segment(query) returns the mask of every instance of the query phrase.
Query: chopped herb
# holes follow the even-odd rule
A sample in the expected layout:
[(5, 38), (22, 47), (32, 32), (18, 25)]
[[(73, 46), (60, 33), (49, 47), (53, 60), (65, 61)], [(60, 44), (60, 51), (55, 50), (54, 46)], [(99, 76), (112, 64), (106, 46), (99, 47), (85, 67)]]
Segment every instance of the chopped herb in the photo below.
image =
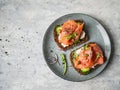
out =
[(66, 54), (60, 54), (61, 57), (64, 70), (63, 75), (65, 75), (67, 71), (67, 61), (65, 55)]
[(84, 46), (84, 50), (87, 50), (89, 46), (87, 45), (89, 44), (85, 44)]
[(79, 62), (78, 60), (78, 65), (81, 64), (80, 60)]
[(78, 54), (76, 53), (76, 49), (73, 53), (73, 62), (76, 58), (77, 56), (78, 58)]
[(79, 41), (81, 40), (77, 40), (73, 42), (76, 44), (81, 42)]
[(57, 35), (61, 34), (60, 33), (61, 28), (62, 27), (58, 26), (57, 25), (56, 30)]
[(85, 58), (86, 57), (90, 56), (88, 54), (84, 54)]
[(100, 57), (100, 53), (99, 51), (96, 55), (96, 60)]
[(81, 22), (77, 22), (77, 24), (81, 25), (82, 23)]
[(73, 33), (72, 36), (73, 38), (77, 36), (77, 33)]
[(71, 39), (76, 37), (77, 35), (78, 34), (74, 33), (70, 35), (67, 35), (66, 37), (67, 39)]
[(72, 35), (67, 35), (66, 37), (67, 39), (71, 39), (72, 37)]

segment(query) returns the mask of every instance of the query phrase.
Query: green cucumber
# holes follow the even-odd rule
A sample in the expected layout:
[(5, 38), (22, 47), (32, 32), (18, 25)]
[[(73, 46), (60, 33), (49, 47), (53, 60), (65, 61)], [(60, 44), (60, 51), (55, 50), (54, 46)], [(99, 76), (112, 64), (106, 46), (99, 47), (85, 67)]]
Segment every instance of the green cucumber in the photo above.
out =
[(65, 75), (67, 71), (67, 61), (65, 55), (66, 54), (60, 54), (62, 60), (63, 66), (64, 72), (63, 70), (63, 75)]
[(80, 71), (84, 74), (88, 74), (90, 72), (90, 68), (81, 68)]

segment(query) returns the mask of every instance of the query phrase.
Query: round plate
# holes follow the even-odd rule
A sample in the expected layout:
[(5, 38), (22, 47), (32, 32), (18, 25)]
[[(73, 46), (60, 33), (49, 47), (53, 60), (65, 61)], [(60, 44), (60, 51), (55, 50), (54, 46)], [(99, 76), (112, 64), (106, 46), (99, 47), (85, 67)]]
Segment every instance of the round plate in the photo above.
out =
[[(72, 14), (68, 14), (59, 18), (52, 23), (47, 30), (44, 36), (43, 43), (43, 54), (48, 66), (49, 66), (50, 69), (57, 75), (62, 78), (66, 80), (73, 81), (77, 82), (87, 80), (92, 78), (99, 74), (104, 69), (107, 64), (108, 64), (111, 51), (111, 45), (110, 40), (107, 33), (106, 32), (102, 25), (96, 20), (90, 16), (85, 14), (78, 13), (74, 13)], [(102, 49), (104, 53), (105, 57), (105, 63), (99, 67), (94, 70), (94, 71), (87, 75), (81, 75), (74, 69), (75, 68), (70, 65), (72, 65), (70, 61), (70, 57), (69, 57), (72, 50), (76, 49), (82, 46), (83, 44), (80, 45), (66, 51), (63, 51), (59, 48), (54, 40), (53, 33), (54, 29), (56, 25), (59, 25), (63, 23), (68, 20), (70, 19), (77, 20), (82, 20), (86, 23), (85, 24), (84, 28), (87, 33), (88, 37), (89, 35), (89, 40), (85, 43), (92, 42), (96, 42)], [(61, 53), (64, 53), (66, 56), (67, 61), (68, 65), (68, 69), (66, 74), (64, 76), (63, 73), (63, 67), (60, 56)], [(58, 62), (54, 64), (51, 64), (51, 58), (56, 56), (54, 55), (57, 54), (58, 58)]]

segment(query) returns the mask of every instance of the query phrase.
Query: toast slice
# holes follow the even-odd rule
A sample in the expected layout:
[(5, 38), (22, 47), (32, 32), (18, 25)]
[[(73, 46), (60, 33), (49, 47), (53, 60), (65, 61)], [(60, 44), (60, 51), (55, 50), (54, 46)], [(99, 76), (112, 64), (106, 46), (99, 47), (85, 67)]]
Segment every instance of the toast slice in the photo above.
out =
[(93, 70), (97, 68), (101, 65), (104, 64), (104, 58), (102, 50), (99, 46), (99, 45), (94, 42), (89, 42), (91, 43), (86, 44), (83, 46), (77, 49), (72, 51), (70, 54), (70, 60), (72, 64), (72, 65), (78, 73), (83, 74), (81, 75), (86, 75), (93, 71)]
[[(88, 41), (88, 36), (84, 30), (82, 30), (82, 32), (80, 34), (79, 39), (72, 43), (73, 44), (67, 45), (62, 45), (64, 44), (60, 42), (59, 37), (60, 36), (59, 33), (59, 28), (60, 30), (61, 26), (62, 28), (65, 23), (63, 23), (63, 24), (55, 26), (54, 31), (53, 35), (54, 33), (54, 39), (57, 44), (61, 49), (65, 51), (69, 49), (79, 45), (87, 41)], [(77, 23), (80, 24), (85, 23), (83, 21), (77, 20), (73, 20)], [(75, 36), (74, 32), (70, 35), (74, 35), (74, 38)], [(72, 37), (68, 37), (66, 38), (70, 38)], [(66, 22), (67, 22), (67, 21), (66, 20)], [(81, 37), (82, 37), (82, 38), (81, 39)], [(64, 38), (64, 40), (65, 40), (65, 39)]]

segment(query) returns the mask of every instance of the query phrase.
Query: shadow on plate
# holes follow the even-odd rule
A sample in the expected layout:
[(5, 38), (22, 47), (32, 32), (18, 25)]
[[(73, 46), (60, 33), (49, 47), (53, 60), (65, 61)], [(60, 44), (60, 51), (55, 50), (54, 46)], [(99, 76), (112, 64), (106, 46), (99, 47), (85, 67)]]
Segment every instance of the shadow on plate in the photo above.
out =
[(97, 18), (98, 19), (95, 18), (105, 29), (108, 34), (109, 38), (110, 38), (111, 46), (111, 54), (109, 60), (110, 58), (109, 62), (106, 67), (102, 72), (104, 72), (104, 71), (108, 69), (106, 68), (109, 68), (112, 63), (112, 62), (114, 55), (114, 49), (115, 51), (114, 46), (114, 42), (113, 37), (108, 26), (102, 21)]

